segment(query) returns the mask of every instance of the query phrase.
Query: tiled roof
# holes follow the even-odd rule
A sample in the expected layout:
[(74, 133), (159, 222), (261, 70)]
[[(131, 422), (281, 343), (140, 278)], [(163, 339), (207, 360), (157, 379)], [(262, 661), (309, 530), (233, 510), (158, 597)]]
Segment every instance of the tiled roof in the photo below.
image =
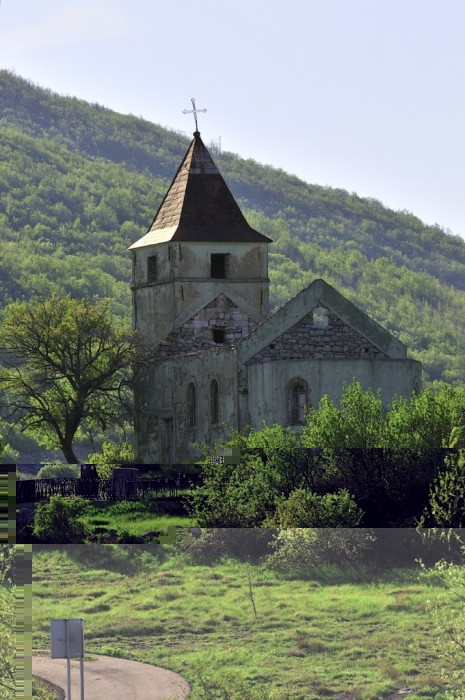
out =
[(170, 240), (179, 241), (218, 242), (258, 242), (267, 243), (271, 240), (250, 227), (202, 141), (199, 132), (195, 132), (193, 140), (182, 162), (147, 234), (130, 247), (135, 248)]

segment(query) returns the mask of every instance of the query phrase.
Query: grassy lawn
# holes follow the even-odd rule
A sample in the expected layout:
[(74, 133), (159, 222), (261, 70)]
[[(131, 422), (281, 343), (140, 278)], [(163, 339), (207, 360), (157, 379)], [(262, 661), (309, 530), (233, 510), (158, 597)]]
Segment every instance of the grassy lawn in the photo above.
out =
[[(388, 580), (362, 584), (323, 584), (316, 581), (285, 580), (261, 565), (253, 566), (228, 559), (219, 564), (206, 566), (187, 564), (180, 556), (161, 561), (147, 557), (144, 569), (119, 572), (112, 565), (102, 568), (104, 557), (95, 556), (95, 563), (84, 562), (90, 548), (69, 545), (58, 551), (42, 551), (40, 545), (34, 546), (33, 567), (33, 648), (48, 647), (50, 618), (84, 617), (87, 651), (131, 658), (170, 668), (186, 677), (193, 687), (192, 700), (206, 697), (201, 684), (234, 677), (252, 688), (262, 687), (267, 698), (301, 700), (328, 698), (336, 700), (380, 700), (403, 688), (414, 688), (409, 700), (441, 699), (441, 682), (434, 627), (426, 608), (427, 599), (436, 597), (437, 588), (422, 582), (416, 572), (397, 572)], [(256, 618), (249, 597), (249, 573), (257, 612)], [(246, 700), (248, 694), (227, 696), (239, 700)], [(213, 694), (207, 697), (227, 697)]]
[(38, 679), (33, 679), (33, 697), (39, 700), (57, 700), (57, 696), (55, 692), (48, 688), (42, 680)]
[(103, 508), (91, 507), (82, 519), (93, 530), (98, 527), (104, 527), (108, 530), (114, 530), (119, 534), (126, 532), (131, 535), (142, 536), (150, 532), (158, 531), (162, 532), (173, 526), (192, 527), (194, 523), (192, 519), (186, 516), (179, 516), (165, 515), (152, 512), (149, 506), (140, 501), (120, 501)]

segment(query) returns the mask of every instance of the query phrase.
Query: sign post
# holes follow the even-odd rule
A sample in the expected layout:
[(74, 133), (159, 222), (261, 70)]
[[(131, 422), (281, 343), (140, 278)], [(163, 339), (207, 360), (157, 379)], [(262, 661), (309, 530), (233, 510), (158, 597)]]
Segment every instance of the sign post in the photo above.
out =
[(67, 700), (71, 700), (71, 658), (79, 657), (80, 661), (80, 700), (84, 700), (84, 635), (83, 618), (73, 619), (51, 620), (51, 658), (67, 658)]

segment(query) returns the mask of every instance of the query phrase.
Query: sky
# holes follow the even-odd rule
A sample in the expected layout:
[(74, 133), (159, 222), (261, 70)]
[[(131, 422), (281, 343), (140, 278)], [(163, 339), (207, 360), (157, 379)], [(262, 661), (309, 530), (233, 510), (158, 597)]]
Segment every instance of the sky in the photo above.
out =
[(206, 145), (221, 142), (222, 149), (287, 171), (313, 184), (339, 188), (378, 200), (394, 210), (408, 210), (428, 224), (438, 224), (448, 232), (465, 237), (465, 2), (459, 0), (228, 0), (0, 0), (0, 66), (60, 94), (74, 96), (137, 116), (190, 136), (194, 130), (193, 116), (182, 112), (192, 107), (191, 98), (208, 112), (199, 114), (199, 127)]

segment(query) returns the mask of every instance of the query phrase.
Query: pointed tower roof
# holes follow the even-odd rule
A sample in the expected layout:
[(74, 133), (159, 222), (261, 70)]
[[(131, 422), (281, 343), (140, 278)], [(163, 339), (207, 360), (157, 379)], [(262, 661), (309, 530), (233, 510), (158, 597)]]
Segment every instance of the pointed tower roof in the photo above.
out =
[(268, 243), (272, 240), (259, 233), (250, 227), (200, 137), (200, 133), (196, 131), (188, 150), (160, 206), (147, 234), (129, 248), (133, 249), (168, 241), (227, 242), (247, 242)]

